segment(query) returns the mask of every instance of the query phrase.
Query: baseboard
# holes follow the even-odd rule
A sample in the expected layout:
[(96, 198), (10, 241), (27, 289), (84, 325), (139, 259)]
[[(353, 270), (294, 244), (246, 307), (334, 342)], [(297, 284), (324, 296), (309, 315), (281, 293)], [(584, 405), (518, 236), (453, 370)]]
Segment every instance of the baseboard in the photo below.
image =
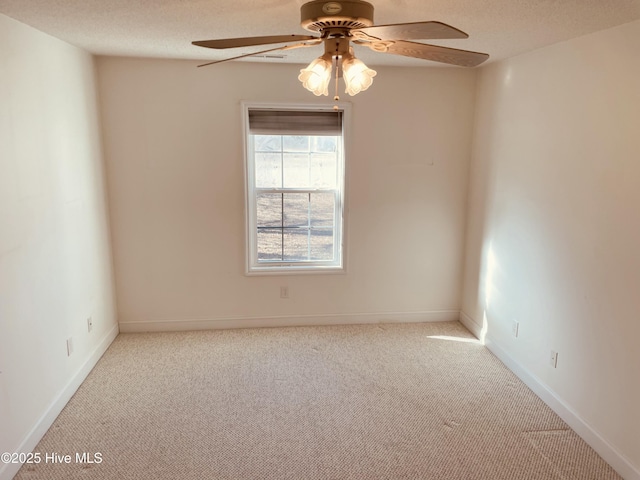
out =
[[(515, 374), (589, 445), (614, 469), (626, 480), (640, 480), (640, 471), (623, 455), (601, 435), (588, 424), (561, 398), (538, 378), (506, 352), (492, 337), (489, 331), (484, 336), (484, 345)], [(460, 311), (460, 322), (481, 340), (482, 327), (471, 317)]]
[[(52, 401), (49, 406), (39, 419), (31, 430), (15, 451), (21, 453), (25, 453), (32, 452), (63, 409), (96, 364), (119, 333), (118, 325), (116, 324), (104, 337), (96, 347), (82, 366)], [(0, 471), (0, 480), (9, 480), (13, 478), (21, 467), (21, 464), (4, 464)]]
[(418, 323), (452, 321), (459, 321), (459, 310), (443, 310), (441, 311), (407, 312), (361, 313), (313, 315), (279, 316), (249, 317), (232, 317), (208, 319), (197, 319), (127, 322), (121, 322), (119, 326), (122, 333), (156, 332), (167, 331), (182, 331), (220, 329), (275, 327), (334, 325), (394, 323)]
[(473, 318), (465, 314), (464, 312), (460, 311), (459, 318), (459, 322), (463, 324), (472, 334), (482, 341), (484, 341), (482, 329), (482, 325), (478, 324)]

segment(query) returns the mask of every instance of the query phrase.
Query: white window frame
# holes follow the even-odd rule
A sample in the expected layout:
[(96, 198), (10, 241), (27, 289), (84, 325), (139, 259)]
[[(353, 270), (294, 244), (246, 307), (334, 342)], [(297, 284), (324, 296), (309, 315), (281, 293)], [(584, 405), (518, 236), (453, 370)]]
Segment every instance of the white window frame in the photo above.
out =
[(342, 113), (342, 140), (341, 151), (338, 157), (338, 180), (337, 197), (335, 202), (336, 210), (334, 217), (334, 261), (276, 262), (258, 262), (257, 241), (257, 229), (256, 194), (258, 190), (262, 192), (269, 191), (276, 193), (284, 191), (288, 193), (309, 193), (325, 191), (322, 189), (259, 189), (255, 188), (254, 150), (253, 139), (249, 129), (249, 110), (260, 109), (271, 109), (279, 111), (334, 111), (334, 104), (329, 105), (307, 104), (278, 104), (247, 102), (242, 102), (245, 185), (246, 267), (245, 274), (251, 275), (328, 274), (345, 273), (346, 267), (346, 165), (345, 158), (348, 154), (347, 141), (348, 137), (346, 133), (350, 119), (350, 104), (340, 102), (336, 104)]

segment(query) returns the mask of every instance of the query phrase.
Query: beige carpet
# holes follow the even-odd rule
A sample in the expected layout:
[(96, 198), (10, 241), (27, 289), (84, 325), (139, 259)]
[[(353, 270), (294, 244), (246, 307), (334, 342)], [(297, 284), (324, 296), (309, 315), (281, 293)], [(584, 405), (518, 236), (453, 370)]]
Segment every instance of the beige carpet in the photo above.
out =
[[(72, 455), (72, 463), (23, 466), (16, 479), (445, 479), (598, 479), (621, 478), (534, 394), (462, 326), (455, 323), (284, 328), (149, 334), (120, 334), (37, 447), (36, 452)], [(75, 463), (75, 453), (101, 454), (102, 463)]]

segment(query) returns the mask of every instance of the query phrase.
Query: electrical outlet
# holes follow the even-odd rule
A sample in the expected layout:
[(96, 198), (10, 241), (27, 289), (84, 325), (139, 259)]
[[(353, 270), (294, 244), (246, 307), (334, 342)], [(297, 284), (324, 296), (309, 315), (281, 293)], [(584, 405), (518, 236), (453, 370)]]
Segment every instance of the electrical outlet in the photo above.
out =
[(67, 351), (67, 355), (70, 356), (73, 352), (73, 339), (74, 338), (70, 337), (66, 340)]
[(558, 352), (552, 350), (550, 356), (550, 364), (553, 368), (557, 368)]
[(519, 331), (519, 322), (517, 321), (513, 321), (512, 324), (512, 333), (514, 337), (518, 337)]
[(280, 289), (280, 297), (284, 299), (288, 299), (289, 297), (289, 291), (288, 286), (281, 286)]
[(87, 324), (88, 332), (90, 333), (92, 331), (93, 325), (92, 321), (92, 317), (88, 317), (87, 320)]

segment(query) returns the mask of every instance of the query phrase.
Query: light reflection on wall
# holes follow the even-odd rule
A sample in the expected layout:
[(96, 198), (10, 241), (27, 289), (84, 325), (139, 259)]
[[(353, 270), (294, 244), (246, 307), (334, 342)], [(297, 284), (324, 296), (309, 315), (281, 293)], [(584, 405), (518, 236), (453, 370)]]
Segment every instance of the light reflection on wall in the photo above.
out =
[(484, 344), (486, 335), (488, 331), (488, 324), (487, 313), (495, 296), (496, 290), (495, 283), (494, 285), (496, 271), (499, 267), (493, 248), (492, 242), (489, 242), (484, 263), (485, 266), (483, 274), (484, 282), (481, 283), (484, 295), (484, 302), (482, 318), (482, 326), (480, 334), (480, 342)]

